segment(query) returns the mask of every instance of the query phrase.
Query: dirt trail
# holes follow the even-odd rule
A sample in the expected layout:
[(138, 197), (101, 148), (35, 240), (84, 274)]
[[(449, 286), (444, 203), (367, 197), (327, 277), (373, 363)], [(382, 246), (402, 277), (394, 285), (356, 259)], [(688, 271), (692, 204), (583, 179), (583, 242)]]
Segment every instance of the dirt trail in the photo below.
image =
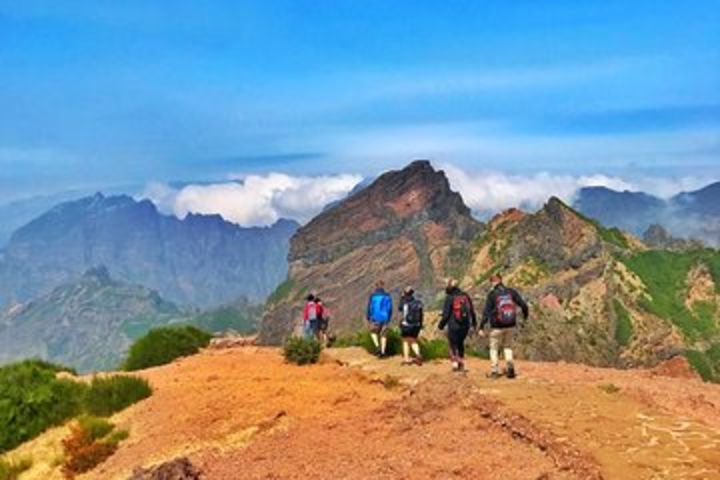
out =
[[(663, 377), (639, 370), (623, 371), (586, 367), (582, 365), (520, 362), (521, 376), (515, 380), (490, 380), (483, 376), (488, 366), (486, 361), (470, 360), (467, 378), (487, 397), (496, 399), (512, 411), (518, 412), (541, 428), (594, 457), (599, 463), (605, 477), (615, 479), (720, 479), (720, 387), (695, 380)], [(333, 350), (332, 355), (339, 361), (379, 376), (393, 375), (412, 385), (421, 382), (431, 376), (447, 372), (447, 364), (438, 363), (417, 367), (404, 367), (392, 360), (379, 361), (361, 352), (350, 350)]]
[[(299, 367), (284, 364), (278, 350), (249, 347), (204, 352), (164, 366), (140, 372), (154, 387), (154, 395), (111, 419), (131, 432), (116, 454), (85, 478), (92, 479), (127, 479), (135, 467), (145, 467), (185, 455), (211, 479), (407, 479), (496, 478), (499, 472), (507, 479), (720, 479), (720, 387), (686, 379), (665, 378), (645, 372), (587, 368), (580, 365), (519, 363), (521, 377), (514, 381), (485, 379), (486, 362), (469, 361), (469, 375), (450, 374), (447, 362), (433, 362), (420, 367), (401, 367), (398, 359), (378, 360), (357, 349), (327, 350), (322, 365)], [(20, 480), (60, 478), (56, 462), (60, 428), (20, 447), (22, 452), (36, 454), (36, 466)], [(37, 457), (38, 452), (56, 452), (44, 459)]]

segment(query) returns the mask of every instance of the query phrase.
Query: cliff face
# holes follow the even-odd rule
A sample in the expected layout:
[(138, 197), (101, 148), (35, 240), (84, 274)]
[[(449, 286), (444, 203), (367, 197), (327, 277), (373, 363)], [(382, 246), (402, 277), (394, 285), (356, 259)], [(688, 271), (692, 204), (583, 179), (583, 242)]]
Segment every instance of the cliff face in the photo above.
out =
[(49, 292), (60, 284), (77, 279), (86, 270), (96, 265), (105, 265), (113, 276), (119, 280), (144, 285), (158, 291), (166, 298), (176, 303), (210, 307), (225, 304), (243, 296), (255, 301), (262, 301), (286, 276), (288, 240), (298, 226), (295, 222), (282, 220), (269, 228), (244, 228), (227, 222), (217, 215), (188, 215), (184, 220), (160, 214), (152, 203), (146, 200), (138, 202), (127, 196), (106, 196), (98, 194), (76, 201), (60, 204), (16, 231), (0, 259), (0, 305), (27, 301)]
[(417, 161), (402, 170), (387, 172), (369, 186), (324, 212), (298, 231), (291, 240), (289, 259), (289, 279), (271, 296), (261, 330), (261, 340), (270, 343), (279, 343), (299, 325), (304, 294), (315, 289), (332, 311), (333, 330), (340, 333), (351, 331), (362, 325), (367, 297), (377, 279), (383, 279), (391, 292), (397, 295), (404, 286), (412, 285), (429, 301), (433, 301), (445, 278), (456, 274), (466, 260), (470, 242), (482, 231), (483, 225), (472, 218), (469, 210), (458, 193), (452, 191), (444, 172), (435, 171), (428, 161)]

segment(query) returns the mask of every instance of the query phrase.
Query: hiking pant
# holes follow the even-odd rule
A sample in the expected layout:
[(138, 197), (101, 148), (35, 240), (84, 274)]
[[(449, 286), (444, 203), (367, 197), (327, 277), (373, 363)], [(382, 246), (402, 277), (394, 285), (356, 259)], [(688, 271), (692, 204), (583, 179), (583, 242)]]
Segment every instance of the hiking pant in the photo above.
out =
[(499, 370), (499, 350), (501, 346), (504, 348), (504, 355), (506, 362), (511, 363), (513, 362), (513, 357), (512, 346), (513, 342), (514, 328), (506, 328), (500, 329), (496, 328), (491, 330), (490, 335), (490, 352), (491, 366), (494, 372)]
[(464, 360), (465, 348), (464, 344), (470, 328), (449, 328), (447, 333), (451, 358), (452, 361), (460, 361)]

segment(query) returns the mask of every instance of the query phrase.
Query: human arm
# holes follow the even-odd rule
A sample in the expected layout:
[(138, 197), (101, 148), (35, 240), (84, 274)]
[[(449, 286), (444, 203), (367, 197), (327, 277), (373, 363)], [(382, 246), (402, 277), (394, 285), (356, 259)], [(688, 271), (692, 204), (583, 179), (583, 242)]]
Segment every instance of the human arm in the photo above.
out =
[(522, 312), (524, 320), (527, 320), (529, 313), (529, 308), (526, 302), (522, 297), (514, 288), (511, 292), (514, 301), (520, 308)]
[(489, 292), (487, 296), (485, 304), (483, 311), (483, 317), (481, 323), (480, 328), (483, 329), (485, 325), (491, 322), (491, 319), (494, 314), (494, 306), (495, 304), (493, 296), (493, 292)]
[(445, 300), (442, 313), (441, 319), (438, 327), (441, 331), (446, 326), (449, 320), (451, 315), (452, 305), (452, 296), (448, 295)]

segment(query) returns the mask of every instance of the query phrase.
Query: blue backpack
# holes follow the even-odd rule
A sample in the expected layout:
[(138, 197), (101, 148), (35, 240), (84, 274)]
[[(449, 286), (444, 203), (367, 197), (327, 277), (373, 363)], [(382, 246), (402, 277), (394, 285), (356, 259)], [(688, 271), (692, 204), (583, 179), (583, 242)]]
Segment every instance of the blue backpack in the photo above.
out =
[(370, 299), (370, 318), (373, 322), (384, 324), (390, 321), (392, 310), (392, 300), (389, 294), (385, 293), (374, 293)]

